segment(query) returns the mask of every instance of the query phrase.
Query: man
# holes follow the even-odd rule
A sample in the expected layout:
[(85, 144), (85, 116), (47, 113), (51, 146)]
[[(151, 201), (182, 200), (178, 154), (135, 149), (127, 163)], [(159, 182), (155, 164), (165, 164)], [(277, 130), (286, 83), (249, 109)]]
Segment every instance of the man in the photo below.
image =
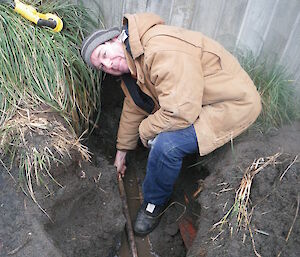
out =
[(85, 39), (82, 46), (81, 54), (88, 65), (92, 67), (122, 78), (121, 86), (125, 95), (117, 139), (117, 151), (115, 159), (115, 164), (118, 173), (124, 176), (126, 168), (125, 158), (128, 151), (135, 149), (139, 137), (145, 147), (151, 146), (143, 188), (144, 201), (138, 213), (134, 228), (136, 234), (144, 236), (149, 233), (158, 225), (161, 214), (172, 192), (173, 186), (179, 174), (183, 157), (188, 154), (198, 152), (202, 156), (211, 152), (240, 134), (250, 126), (257, 118), (261, 110), (260, 97), (253, 83), (236, 59), (219, 44), (200, 33), (166, 25), (161, 18), (153, 14), (125, 14), (122, 32), (117, 28), (105, 30), (98, 30)]

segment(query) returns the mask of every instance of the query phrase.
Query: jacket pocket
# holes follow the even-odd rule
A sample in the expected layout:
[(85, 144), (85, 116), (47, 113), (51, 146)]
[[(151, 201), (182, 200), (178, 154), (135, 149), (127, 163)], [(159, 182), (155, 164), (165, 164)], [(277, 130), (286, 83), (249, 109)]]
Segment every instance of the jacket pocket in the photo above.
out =
[(208, 78), (207, 77), (215, 74), (221, 70), (222, 70), (221, 64), (220, 57), (214, 53), (206, 51), (203, 51), (202, 56), (202, 62), (203, 74), (204, 78)]

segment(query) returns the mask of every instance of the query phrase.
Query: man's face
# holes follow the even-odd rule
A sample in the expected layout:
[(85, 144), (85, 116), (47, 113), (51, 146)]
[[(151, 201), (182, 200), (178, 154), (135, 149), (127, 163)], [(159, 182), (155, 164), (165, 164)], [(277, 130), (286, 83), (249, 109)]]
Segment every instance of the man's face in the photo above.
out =
[(126, 59), (124, 53), (123, 47), (121, 42), (115, 38), (96, 47), (92, 53), (90, 59), (93, 65), (98, 69), (100, 69), (109, 74), (118, 76), (129, 72), (129, 70)]

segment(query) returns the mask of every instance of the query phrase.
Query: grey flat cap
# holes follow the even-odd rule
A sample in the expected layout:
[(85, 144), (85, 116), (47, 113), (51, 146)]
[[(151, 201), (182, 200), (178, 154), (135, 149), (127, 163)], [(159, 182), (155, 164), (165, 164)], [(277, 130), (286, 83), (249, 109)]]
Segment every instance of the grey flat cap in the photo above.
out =
[(117, 27), (113, 27), (113, 28), (102, 30), (104, 29), (98, 30), (97, 30), (87, 37), (84, 40), (81, 47), (81, 53), (82, 57), (87, 64), (93, 68), (97, 68), (91, 63), (90, 58), (92, 53), (95, 48), (101, 44), (114, 38), (120, 34), (121, 32), (119, 28)]

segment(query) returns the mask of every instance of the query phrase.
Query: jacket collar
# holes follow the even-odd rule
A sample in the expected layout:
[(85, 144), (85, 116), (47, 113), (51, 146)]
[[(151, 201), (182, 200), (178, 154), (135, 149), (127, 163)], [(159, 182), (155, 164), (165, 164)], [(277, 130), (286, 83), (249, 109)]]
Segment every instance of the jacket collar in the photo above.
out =
[(138, 61), (133, 60), (132, 56), (130, 55), (126, 49), (126, 47), (124, 44), (123, 46), (125, 54), (126, 62), (127, 60), (128, 67), (132, 76), (133, 77), (139, 81), (139, 82), (143, 84), (144, 82), (144, 74), (140, 65)]
[(134, 60), (144, 53), (144, 50), (141, 43), (139, 35), (138, 30), (135, 19), (133, 15), (127, 16), (128, 17), (124, 16), (127, 18), (128, 25), (129, 23), (130, 25), (128, 29), (129, 37), (129, 44), (131, 49), (131, 53)]
[(143, 13), (139, 14), (135, 14), (133, 15), (129, 14), (125, 14), (124, 18), (123, 19), (123, 25), (128, 24), (129, 40), (130, 47), (131, 49), (132, 57), (134, 60), (140, 56), (144, 53), (144, 49), (141, 42), (141, 39), (145, 33), (147, 31), (153, 26), (159, 24), (164, 24), (164, 21), (158, 16), (154, 14), (150, 13)]
[(137, 76), (137, 72), (136, 67), (134, 63), (134, 59), (133, 61), (132, 57), (128, 51), (127, 52), (126, 46), (127, 45), (123, 44), (123, 48), (125, 55), (125, 56), (127, 63), (128, 67), (132, 76), (135, 77)]

